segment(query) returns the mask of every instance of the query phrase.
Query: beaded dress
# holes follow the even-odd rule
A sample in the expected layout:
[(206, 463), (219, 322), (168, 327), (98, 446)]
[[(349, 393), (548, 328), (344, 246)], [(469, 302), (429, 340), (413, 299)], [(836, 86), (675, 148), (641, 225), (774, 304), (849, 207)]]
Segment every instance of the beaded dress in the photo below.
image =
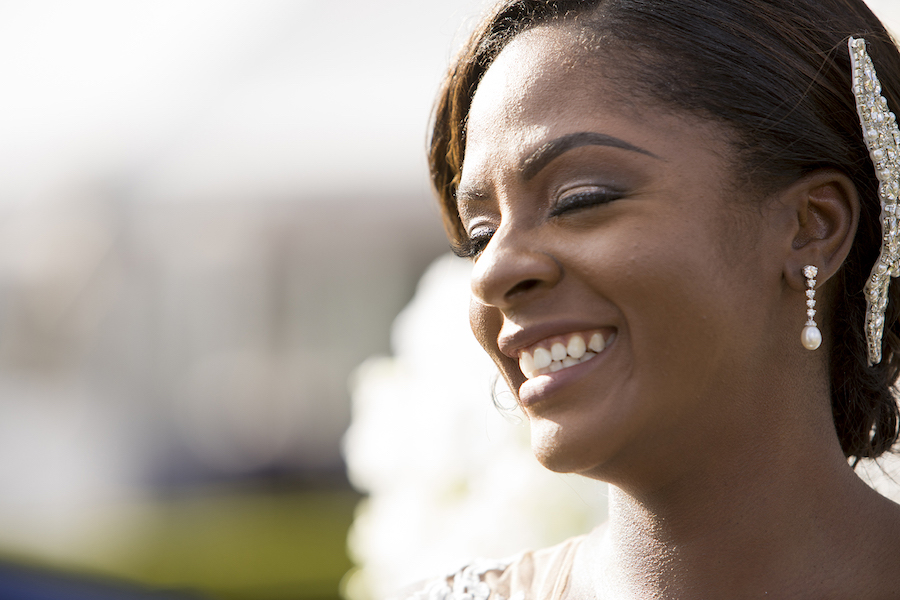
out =
[(482, 560), (476, 561), (454, 573), (389, 600), (561, 600), (567, 586), (576, 551), (586, 536), (578, 536), (553, 547), (533, 552), (525, 552), (505, 561), (494, 561)]

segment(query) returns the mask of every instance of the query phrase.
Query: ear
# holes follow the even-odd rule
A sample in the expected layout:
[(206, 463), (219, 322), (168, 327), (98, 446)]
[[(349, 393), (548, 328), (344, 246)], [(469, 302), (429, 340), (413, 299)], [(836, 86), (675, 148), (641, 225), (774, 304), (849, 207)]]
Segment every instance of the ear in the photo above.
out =
[(833, 169), (820, 169), (803, 177), (782, 191), (781, 200), (785, 208), (793, 209), (795, 233), (785, 265), (785, 277), (790, 287), (803, 291), (806, 287), (802, 270), (805, 265), (817, 266), (819, 285), (833, 276), (843, 263), (854, 241), (860, 212), (859, 198), (855, 185), (843, 172)]

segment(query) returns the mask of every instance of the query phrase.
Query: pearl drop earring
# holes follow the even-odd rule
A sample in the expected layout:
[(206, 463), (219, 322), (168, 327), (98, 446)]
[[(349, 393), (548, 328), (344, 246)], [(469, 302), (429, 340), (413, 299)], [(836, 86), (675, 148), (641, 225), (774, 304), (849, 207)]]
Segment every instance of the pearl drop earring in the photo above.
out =
[(817, 267), (812, 265), (808, 265), (803, 268), (803, 273), (807, 281), (807, 288), (806, 292), (807, 300), (807, 313), (808, 319), (801, 333), (801, 342), (804, 347), (809, 350), (816, 350), (821, 345), (822, 339), (822, 335), (814, 319), (816, 312), (815, 307), (816, 303), (815, 298), (815, 291), (817, 271)]

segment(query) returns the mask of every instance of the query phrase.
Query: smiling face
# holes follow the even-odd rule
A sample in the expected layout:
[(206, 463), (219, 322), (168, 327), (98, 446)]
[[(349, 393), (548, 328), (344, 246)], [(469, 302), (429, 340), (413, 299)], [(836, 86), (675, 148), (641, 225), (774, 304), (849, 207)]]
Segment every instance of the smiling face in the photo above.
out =
[(628, 468), (665, 469), (666, 457), (692, 451), (746, 423), (742, 409), (757, 387), (756, 380), (778, 356), (771, 331), (783, 326), (778, 308), (783, 262), (766, 248), (781, 241), (768, 237), (764, 210), (739, 195), (725, 130), (692, 116), (678, 116), (650, 105), (622, 106), (623, 93), (595, 64), (561, 59), (573, 55), (573, 36), (563, 27), (540, 27), (517, 36), (496, 59), (477, 89), (469, 115), (464, 162), (457, 196), (460, 216), (475, 260), (472, 287), (471, 324), (477, 338), (494, 359), (529, 418), (535, 455), (549, 468), (615, 480)]

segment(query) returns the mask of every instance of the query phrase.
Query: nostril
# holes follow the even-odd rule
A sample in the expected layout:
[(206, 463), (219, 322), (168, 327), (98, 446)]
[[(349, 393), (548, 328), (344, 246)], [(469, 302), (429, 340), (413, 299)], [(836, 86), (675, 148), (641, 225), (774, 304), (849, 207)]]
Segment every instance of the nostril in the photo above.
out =
[(540, 280), (536, 279), (529, 279), (520, 282), (507, 291), (506, 297), (509, 298), (519, 294), (527, 292), (540, 285)]
[(527, 301), (536, 295), (540, 295), (557, 285), (564, 275), (562, 265), (552, 256), (544, 252), (534, 250), (531, 243), (522, 240), (522, 236), (511, 237), (502, 233), (494, 235), (487, 249), (475, 263), (472, 274), (471, 287), (473, 295), (481, 303), (503, 309), (512, 307), (517, 303)]

